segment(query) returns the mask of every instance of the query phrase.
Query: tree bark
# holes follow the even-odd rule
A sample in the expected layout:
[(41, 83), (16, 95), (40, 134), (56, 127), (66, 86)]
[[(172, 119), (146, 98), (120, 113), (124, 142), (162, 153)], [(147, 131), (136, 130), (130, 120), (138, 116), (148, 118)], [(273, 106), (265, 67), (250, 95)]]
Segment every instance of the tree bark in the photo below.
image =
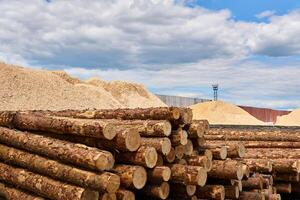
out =
[(244, 190), (246, 190), (259, 189), (259, 190), (263, 189), (263, 181), (261, 176), (256, 176), (258, 177), (250, 177), (246, 180), (242, 180), (242, 186)]
[(299, 182), (300, 180), (299, 173), (295, 173), (279, 174), (277, 173), (273, 175), (274, 179), (274, 180), (278, 182), (278, 181), (293, 182)]
[(208, 156), (199, 156), (193, 155), (191, 156), (186, 156), (185, 159), (189, 165), (198, 166), (202, 167), (208, 171), (210, 171), (210, 170), (212, 166), (212, 161), (211, 161), (206, 157)]
[(208, 176), (212, 178), (221, 179), (234, 179), (241, 180), (243, 177), (243, 173), (242, 164), (238, 161), (234, 160), (230, 160), (222, 161), (214, 160), (213, 162), (212, 169), (208, 172)]
[(247, 151), (245, 155), (245, 158), (259, 158), (268, 159), (266, 158), (273, 159), (281, 159), (279, 158), (286, 159), (299, 159), (300, 157), (300, 149), (289, 149), (285, 148), (283, 149), (273, 148), (275, 149), (269, 148), (259, 148), (257, 149), (247, 149)]
[(239, 197), (239, 190), (238, 186), (234, 186), (235, 185), (231, 186), (224, 186), (225, 190), (225, 198), (228, 199), (238, 199)]
[(253, 191), (255, 192), (249, 191), (242, 191), (244, 192), (240, 192), (239, 200), (265, 200), (265, 198), (264, 194), (260, 193), (262, 192)]
[[(183, 198), (187, 198), (193, 196), (195, 194), (196, 190), (196, 186), (194, 185), (188, 185), (172, 183), (170, 186), (171, 191), (170, 196), (170, 197), (175, 199), (175, 198), (179, 199)], [(175, 192), (172, 192), (173, 191)]]
[(203, 137), (204, 135), (205, 129), (205, 125), (200, 123), (193, 122), (190, 124), (186, 124), (184, 128), (184, 130), (186, 130), (188, 134), (188, 138), (196, 138)]
[(142, 137), (141, 140), (141, 146), (146, 146), (153, 147), (157, 150), (156, 151), (164, 155), (167, 155), (171, 150), (171, 143), (170, 139), (166, 137), (158, 138), (148, 138)]
[(170, 191), (170, 187), (168, 183), (166, 182), (164, 182), (158, 185), (147, 185), (140, 191), (144, 194), (148, 196), (160, 199), (167, 199), (169, 195)]
[(151, 168), (155, 167), (156, 164), (158, 159), (158, 155), (156, 150), (152, 147), (141, 146), (136, 152), (128, 152), (120, 153), (116, 155), (116, 159), (118, 163), (131, 164), (136, 165), (140, 165), (149, 168)]
[(44, 198), (33, 195), (19, 189), (6, 185), (2, 183), (0, 183), (0, 198), (1, 196), (8, 200), (45, 200)]
[(191, 121), (194, 123), (198, 123), (203, 125), (204, 127), (204, 134), (208, 134), (210, 129), (210, 126), (208, 120), (195, 120)]
[(105, 192), (112, 193), (116, 192), (119, 187), (120, 183), (120, 178), (116, 175), (112, 173), (107, 172), (99, 173), (95, 173), (87, 171), (60, 163), (60, 162), (46, 158), (20, 150), (0, 144), (0, 159), (4, 161), (27, 169), (53, 178), (58, 179), (62, 181), (66, 181), (79, 186), (83, 187), (87, 187), (96, 190), (100, 192)]
[(272, 163), (270, 160), (264, 159), (243, 159), (243, 163), (244, 163), (249, 166), (250, 172), (269, 173), (273, 170)]
[(80, 187), (74, 186), (57, 181), (44, 176), (38, 175), (23, 169), (10, 166), (0, 162), (0, 180), (10, 183), (10, 184), (17, 185), (24, 189), (31, 191), (41, 196), (51, 199), (55, 200), (59, 199), (64, 200), (76, 200), (91, 199), (98, 200), (98, 192), (91, 191)]
[(300, 161), (297, 159), (286, 159), (282, 158), (284, 159), (273, 159), (271, 160), (273, 168), (273, 171), (279, 173), (293, 173), (291, 172), (299, 173), (300, 171)]
[(158, 184), (160, 183), (169, 181), (169, 180), (171, 176), (171, 169), (169, 167), (165, 166), (158, 166), (152, 169), (148, 170), (147, 171), (148, 179), (147, 179), (150, 183), (154, 184)]
[(122, 187), (130, 189), (140, 189), (144, 187), (146, 183), (147, 179), (147, 174), (146, 170), (142, 167), (141, 166), (125, 165), (115, 165), (115, 166), (112, 171), (120, 176), (121, 183)]
[(51, 158), (56, 159), (76, 165), (92, 169), (101, 170), (109, 170), (113, 167), (114, 163), (114, 159), (111, 153), (106, 151), (101, 150), (94, 148), (88, 147), (84, 145), (76, 144), (64, 141), (37, 135), (31, 133), (12, 130), (6, 128), (0, 127), (0, 142), (19, 148), (23, 149), (43, 155)]
[(170, 138), (172, 145), (172, 146), (185, 145), (187, 144), (187, 141), (188, 135), (186, 131), (180, 128), (178, 130), (174, 131), (172, 131), (172, 132), (169, 138)]
[(182, 159), (184, 155), (185, 149), (183, 145), (179, 145), (175, 147), (175, 155), (177, 159)]
[(194, 150), (192, 141), (188, 139), (187, 142), (186, 146), (185, 144), (184, 146), (184, 150), (185, 148), (184, 154), (190, 156), (188, 155), (192, 155), (193, 151)]
[(220, 200), (224, 200), (225, 198), (225, 190), (224, 186), (220, 185), (207, 185), (203, 187), (197, 187), (196, 194), (196, 196), (200, 199), (205, 199)]
[(117, 200), (116, 194), (114, 193), (102, 193), (104, 194), (100, 194), (98, 199), (101, 200)]
[(170, 152), (164, 157), (165, 161), (169, 163), (173, 163), (175, 159), (176, 155), (175, 149), (172, 147), (171, 146)]
[(291, 183), (276, 183), (275, 187), (277, 192), (280, 193), (291, 193), (292, 190)]
[(120, 188), (122, 189), (120, 189), (116, 192), (117, 200), (135, 200), (135, 195), (132, 191), (124, 189)]

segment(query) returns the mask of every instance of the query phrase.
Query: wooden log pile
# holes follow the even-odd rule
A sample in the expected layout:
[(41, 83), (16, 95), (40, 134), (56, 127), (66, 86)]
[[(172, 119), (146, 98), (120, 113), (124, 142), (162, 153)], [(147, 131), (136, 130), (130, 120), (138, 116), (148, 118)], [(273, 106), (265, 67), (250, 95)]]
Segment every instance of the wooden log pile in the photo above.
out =
[[(268, 199), (273, 200), (280, 199), (280, 193), (298, 190), (299, 172), (300, 165), (297, 160), (297, 140), (284, 142), (293, 142), (292, 146), (283, 142), (276, 146), (276, 140), (268, 140), (273, 146), (270, 150), (264, 143), (259, 146), (261, 141), (266, 141), (271, 137), (267, 134), (253, 132), (256, 138), (261, 135), (266, 140), (254, 140), (259, 143), (251, 143), (245, 140), (239, 139), (230, 140), (226, 136), (234, 136), (247, 135), (248, 129), (244, 135), (239, 127), (229, 129), (216, 127), (210, 128), (207, 120), (192, 120), (192, 114), (191, 109), (171, 107), (161, 107), (159, 108), (103, 110), (85, 110), (0, 112), (0, 197), (10, 200), (29, 199), (53, 199), (70, 200), (83, 199), (94, 200), (98, 199), (109, 200), (158, 199), (213, 199), (217, 200), (230, 199), (250, 200), (255, 199)], [(280, 157), (280, 151), (284, 148), (288, 158)], [(262, 150), (255, 153), (255, 149)]]

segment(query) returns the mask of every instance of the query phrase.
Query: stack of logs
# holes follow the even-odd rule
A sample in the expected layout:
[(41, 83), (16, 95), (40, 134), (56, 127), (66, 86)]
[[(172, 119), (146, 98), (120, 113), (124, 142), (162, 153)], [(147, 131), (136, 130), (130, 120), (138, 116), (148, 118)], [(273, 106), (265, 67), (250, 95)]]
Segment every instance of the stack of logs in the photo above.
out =
[[(281, 199), (279, 194), (293, 187), (289, 182), (296, 180), (300, 166), (294, 157), (298, 152), (292, 152), (282, 156), (289, 156), (289, 159), (280, 159), (273, 157), (266, 160), (265, 155), (279, 155), (278, 146), (275, 150), (256, 152), (245, 142), (246, 147), (250, 148), (247, 153), (242, 139), (238, 138), (231, 142), (228, 138), (237, 136), (237, 130), (214, 128), (210, 129), (207, 120), (192, 120), (192, 114), (191, 109), (171, 107), (135, 109), (99, 110), (33, 111), (16, 112), (6, 111), (0, 112), (0, 196), (10, 200), (48, 199), (59, 200), (111, 200), (156, 199), (214, 199), (218, 200), (231, 199), (251, 200), (256, 199)], [(258, 137), (255, 131), (252, 136)]]

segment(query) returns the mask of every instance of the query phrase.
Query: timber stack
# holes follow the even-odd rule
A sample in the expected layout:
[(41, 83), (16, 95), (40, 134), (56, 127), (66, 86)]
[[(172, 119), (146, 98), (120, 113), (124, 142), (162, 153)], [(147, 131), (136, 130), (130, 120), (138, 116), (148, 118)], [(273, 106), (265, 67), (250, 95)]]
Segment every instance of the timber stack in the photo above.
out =
[(95, 200), (99, 199), (106, 200), (161, 199), (213, 199), (217, 200), (230, 199), (250, 200), (255, 199), (280, 199), (279, 193), (288, 192), (297, 184), (294, 175), (298, 174), (299, 165), (296, 161), (296, 153), (290, 153), (288, 159), (278, 158), (280, 146), (269, 152), (273, 157), (269, 159), (262, 156), (257, 158), (251, 148), (247, 153), (245, 148), (250, 146), (237, 140), (232, 142), (227, 139), (228, 134), (217, 128), (210, 128), (207, 120), (192, 120), (192, 113), (189, 108), (161, 107), (160, 108), (128, 109), (43, 111), (0, 111), (0, 196), (10, 200), (28, 199)]

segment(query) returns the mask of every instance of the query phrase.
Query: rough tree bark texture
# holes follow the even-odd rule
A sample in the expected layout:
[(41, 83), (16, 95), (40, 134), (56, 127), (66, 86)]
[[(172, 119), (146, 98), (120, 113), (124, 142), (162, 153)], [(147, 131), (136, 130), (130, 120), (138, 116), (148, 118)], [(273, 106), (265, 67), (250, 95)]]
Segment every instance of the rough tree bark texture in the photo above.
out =
[(116, 192), (117, 200), (135, 200), (135, 195), (132, 191), (121, 188)]
[(250, 192), (242, 191), (244, 192), (240, 192), (240, 194), (239, 199), (242, 200), (265, 200), (265, 197), (263, 193), (255, 191), (252, 192), (248, 191)]
[(245, 158), (254, 158), (271, 159), (299, 159), (300, 157), (300, 149), (292, 149), (283, 148), (285, 149), (273, 148), (259, 148), (255, 149), (247, 149), (247, 151), (245, 155)]
[(166, 182), (164, 182), (158, 185), (147, 185), (140, 191), (144, 194), (148, 196), (160, 199), (167, 199), (167, 198), (169, 195), (170, 191), (170, 187), (168, 183)]
[(200, 199), (205, 199), (220, 200), (224, 200), (225, 198), (225, 190), (224, 186), (220, 185), (207, 185), (203, 187), (197, 187), (196, 194), (196, 196)]
[(234, 160), (230, 160), (222, 161), (214, 160), (213, 162), (212, 169), (208, 172), (208, 176), (212, 178), (223, 179), (234, 179), (241, 180), (243, 177), (243, 173), (242, 164), (238, 161)]
[(19, 189), (6, 185), (2, 183), (0, 183), (0, 196), (4, 197), (8, 200), (45, 200), (44, 198), (33, 195)]
[[(171, 183), (170, 186), (170, 192), (171, 190), (170, 196), (172, 200), (172, 198), (177, 199), (182, 199), (189, 198), (195, 194), (196, 190), (196, 186), (194, 185), (187, 185), (176, 183)], [(177, 192), (172, 192), (172, 191), (176, 191)]]
[(249, 166), (250, 171), (254, 173), (254, 172), (265, 173), (269, 173), (271, 172), (273, 167), (272, 166), (272, 162), (270, 160), (266, 159), (243, 159), (243, 163), (244, 163)]
[(38, 154), (44, 155), (51, 158), (60, 160), (64, 162), (68, 162), (79, 166), (86, 167), (91, 169), (104, 170), (108, 170), (112, 168), (114, 164), (114, 158), (110, 152), (104, 151), (94, 148), (88, 147), (84, 145), (76, 144), (64, 141), (37, 135), (31, 133), (12, 130), (6, 128), (0, 127), (0, 140), (1, 142), (18, 148), (25, 149), (29, 151), (34, 152)]
[(277, 174), (273, 174), (274, 180), (277, 181), (295, 182), (299, 182), (300, 180), (300, 178), (299, 173), (291, 173), (281, 174), (275, 173)]
[(201, 156), (193, 155), (191, 156), (185, 156), (185, 159), (189, 165), (199, 166), (205, 168), (208, 172), (211, 169), (212, 165), (211, 161), (206, 157), (208, 156)]
[(238, 199), (239, 197), (239, 190), (238, 186), (233, 185), (231, 186), (224, 186), (225, 190), (225, 198), (228, 199)]
[(191, 138), (196, 138), (203, 137), (205, 132), (205, 126), (204, 124), (192, 122), (191, 124), (186, 124), (184, 128), (184, 130), (186, 130), (188, 134), (188, 137)]
[(148, 179), (147, 180), (152, 183), (155, 184), (163, 182), (168, 182), (171, 176), (171, 169), (169, 167), (165, 166), (158, 166), (152, 169), (147, 170)]
[(1, 163), (0, 164), (0, 180), (7, 182), (11, 184), (20, 186), (21, 188), (26, 189), (44, 197), (55, 200), (59, 199), (62, 200), (81, 200), (85, 199), (98, 200), (98, 192), (94, 192), (80, 187), (74, 186), (57, 181), (44, 176), (38, 175), (23, 169), (14, 167)]
[(187, 141), (188, 135), (186, 131), (180, 128), (175, 131), (172, 131), (172, 132), (169, 138), (170, 138), (172, 145), (172, 146), (185, 145), (187, 144)]
[(158, 152), (164, 155), (168, 155), (171, 150), (171, 143), (170, 139), (166, 137), (158, 138), (148, 138), (142, 137), (141, 140), (141, 145), (144, 146), (154, 147), (156, 150)]
[(61, 163), (57, 161), (46, 158), (20, 150), (0, 144), (0, 159), (4, 161), (36, 172), (62, 181), (66, 181), (82, 187), (86, 187), (94, 189), (100, 192), (105, 192), (112, 193), (116, 192), (119, 187), (120, 183), (120, 178), (116, 175), (112, 173), (107, 172), (99, 173), (95, 173), (83, 170), (66, 165)]
[(271, 159), (273, 170), (274, 172), (281, 173), (294, 173), (292, 172), (299, 173), (300, 171), (300, 161), (297, 159), (286, 159), (282, 158), (284, 159)]

